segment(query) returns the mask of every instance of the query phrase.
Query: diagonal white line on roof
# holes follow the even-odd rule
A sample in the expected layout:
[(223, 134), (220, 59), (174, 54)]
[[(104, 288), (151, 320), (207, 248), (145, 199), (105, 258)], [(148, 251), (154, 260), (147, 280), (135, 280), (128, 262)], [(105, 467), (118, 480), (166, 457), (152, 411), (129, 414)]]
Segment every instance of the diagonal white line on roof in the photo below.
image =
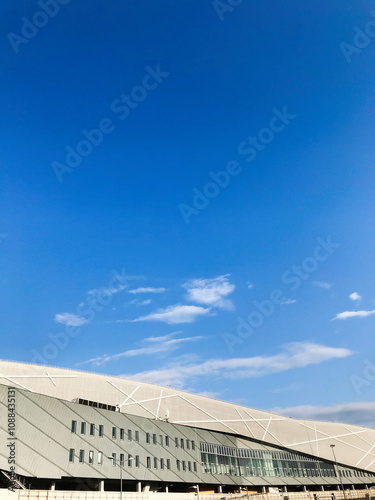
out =
[(12, 379), (13, 377), (11, 378), (0, 374), (0, 378), (3, 378), (9, 382), (11, 382), (13, 384), (17, 385), (22, 388), (31, 392), (36, 392), (19, 383)]
[(231, 430), (232, 432), (236, 433), (237, 431), (225, 423), (215, 417), (209, 413), (205, 410), (201, 408), (197, 405), (180, 394), (177, 395), (186, 402), (190, 404), (207, 415), (215, 421), (216, 421), (220, 423), (224, 426)]
[(162, 397), (163, 391), (161, 388), (160, 396), (157, 409), (157, 414), (156, 418), (159, 418), (159, 413)]
[(375, 448), (375, 443), (367, 452), (355, 465), (356, 468), (359, 464), (360, 463), (365, 459), (367, 455), (369, 455), (374, 448)]
[(272, 420), (272, 416), (271, 416), (268, 423), (263, 436), (262, 440), (264, 441), (269, 428), (270, 424)]
[[(368, 446), (371, 446), (372, 444), (361, 436), (358, 436), (358, 438), (365, 442)], [(346, 427), (348, 426), (343, 425), (344, 428), (350, 432), (350, 430)]]
[(55, 387), (56, 385), (56, 384), (51, 375), (47, 372), (46, 373), (47, 375), (53, 384)]
[[(246, 414), (252, 418), (254, 422), (258, 423), (262, 428), (264, 431), (265, 429), (265, 428), (260, 422), (260, 421), (265, 419), (261, 419), (259, 420), (255, 419), (254, 418), (247, 410), (244, 410)], [(284, 447), (286, 446), (274, 435), (269, 431), (268, 432), (273, 438), (274, 439)]]
[[(126, 403), (125, 406), (134, 405), (132, 404), (144, 403), (154, 401), (156, 401), (160, 399), (160, 395), (159, 397), (156, 397), (138, 401), (135, 400), (131, 402)], [(162, 399), (173, 398), (171, 397), (176, 397), (179, 395), (177, 394), (172, 394), (170, 395), (166, 395), (162, 397)]]
[[(129, 395), (123, 390), (118, 387), (109, 380), (107, 380), (107, 382), (118, 390), (126, 396), (127, 396), (135, 401), (131, 396), (132, 395)], [(156, 417), (155, 413), (154, 413), (146, 407), (141, 404), (142, 403), (137, 402), (142, 408), (151, 414), (155, 417)]]
[[(133, 395), (139, 388), (139, 386), (137, 386), (130, 395), (127, 396), (127, 397), (121, 405), (119, 405), (120, 409), (123, 405), (127, 404), (126, 403)], [(133, 401), (135, 401), (134, 399)]]
[[(221, 420), (221, 422), (229, 423), (238, 422), (252, 422), (255, 420), (253, 419), (223, 419), (225, 420)], [(203, 423), (212, 422), (212, 420), (193, 420), (189, 421), (183, 420), (185, 421), (174, 421), (174, 423), (195, 423), (193, 422)], [(260, 421), (264, 421), (269, 422), (269, 419), (260, 419)], [(273, 419), (272, 417), (272, 421), (279, 420), (283, 421), (285, 419)]]
[(250, 428), (247, 424), (245, 419), (242, 416), (238, 408), (237, 407), (235, 408), (238, 414), (241, 418), (241, 419), (244, 423), (249, 432), (254, 438), (254, 433), (252, 432)]

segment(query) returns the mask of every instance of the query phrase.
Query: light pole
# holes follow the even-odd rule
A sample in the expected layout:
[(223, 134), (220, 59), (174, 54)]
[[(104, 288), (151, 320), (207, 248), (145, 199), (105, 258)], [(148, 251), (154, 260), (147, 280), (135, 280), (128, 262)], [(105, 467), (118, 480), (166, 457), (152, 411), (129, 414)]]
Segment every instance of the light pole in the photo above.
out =
[(339, 474), (338, 468), (337, 461), (334, 449), (335, 448), (335, 444), (331, 444), (330, 446), (332, 450), (335, 463), (336, 467), (337, 474), (339, 475), (340, 482), (343, 493), (345, 500), (346, 500), (346, 496), (345, 491), (342, 480), (342, 476), (343, 475)]
[(194, 485), (193, 488), (194, 489), (196, 490), (197, 494), (197, 500), (199, 500), (199, 485)]
[[(121, 457), (119, 461), (120, 475), (120, 500), (122, 500), (123, 495), (122, 482), (122, 477), (123, 467), (121, 464)], [(113, 461), (113, 465), (116, 465), (116, 458), (113, 456), (108, 456), (109, 459)], [(131, 457), (127, 460), (129, 461), (130, 459), (130, 461), (134, 459), (135, 458)], [(125, 456), (124, 459), (125, 461)]]

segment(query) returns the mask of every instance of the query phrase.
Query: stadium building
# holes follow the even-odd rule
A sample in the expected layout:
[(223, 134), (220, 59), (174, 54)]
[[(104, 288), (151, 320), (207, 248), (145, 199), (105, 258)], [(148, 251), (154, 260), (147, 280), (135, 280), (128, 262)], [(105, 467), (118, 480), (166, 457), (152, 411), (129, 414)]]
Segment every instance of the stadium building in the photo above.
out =
[(121, 483), (123, 491), (204, 492), (228, 493), (246, 489), (250, 492), (324, 490), (343, 488), (366, 488), (374, 484), (375, 470), (375, 430), (341, 423), (298, 420), (161, 386), (109, 376), (44, 366), (0, 361), (0, 487), (19, 486), (40, 490), (119, 491)]

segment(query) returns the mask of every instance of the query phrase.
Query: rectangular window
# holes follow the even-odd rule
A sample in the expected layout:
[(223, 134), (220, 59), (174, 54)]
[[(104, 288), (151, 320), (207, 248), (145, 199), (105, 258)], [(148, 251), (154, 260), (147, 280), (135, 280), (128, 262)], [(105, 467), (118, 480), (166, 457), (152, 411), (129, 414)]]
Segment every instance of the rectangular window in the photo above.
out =
[(94, 453), (93, 451), (89, 451), (89, 464), (93, 464), (94, 458)]
[(190, 447), (190, 441), (188, 438), (186, 441), (186, 447), (189, 451)]
[(192, 450), (195, 450), (195, 443), (193, 440), (191, 443)]
[(99, 425), (99, 430), (98, 434), (99, 432), (99, 437), (103, 437), (104, 432), (103, 425)]
[(69, 462), (72, 463), (74, 462), (74, 451), (75, 451), (74, 449), (70, 449), (69, 452)]
[(90, 426), (90, 435), (93, 436), (94, 436), (95, 432), (95, 424), (91, 423)]
[(146, 467), (149, 469), (151, 469), (151, 457), (147, 457), (146, 460)]
[(167, 459), (167, 464), (166, 462), (167, 468), (168, 469), (170, 469), (170, 459)]
[(112, 427), (112, 438), (115, 439), (116, 439), (116, 427)]
[(191, 471), (192, 469), (191, 466), (191, 461), (188, 461), (188, 471), (192, 472)]
[(194, 472), (197, 472), (197, 464), (195, 461), (193, 464)]
[(176, 436), (175, 441), (175, 443), (176, 449), (179, 445), (179, 440)]
[(153, 444), (156, 445), (157, 443), (157, 439), (156, 434), (153, 434)]
[(116, 453), (112, 453), (111, 456), (112, 454), (112, 459), (111, 461), (113, 466), (116, 466)]
[(180, 471), (180, 460), (177, 459), (176, 462), (177, 470)]
[(139, 442), (139, 431), (135, 431), (135, 441), (138, 442)]
[(80, 463), (84, 463), (84, 450), (80, 450), (79, 455), (79, 461)]
[(81, 434), (85, 434), (86, 432), (86, 424), (85, 422), (81, 422)]
[(76, 433), (77, 423), (75, 420), (72, 420), (71, 428), (71, 432), (74, 433)]
[(132, 431), (130, 428), (128, 431), (128, 441), (132, 441)]
[(160, 469), (164, 469), (164, 460), (162, 457), (160, 460)]
[(102, 465), (103, 459), (103, 454), (102, 452), (98, 452), (98, 465)]
[(120, 466), (123, 466), (124, 464), (124, 454), (120, 454)]
[(159, 443), (162, 447), (163, 445), (163, 436), (161, 435), (159, 435)]
[(183, 448), (184, 450), (184, 440), (181, 438), (180, 442), (182, 450)]
[(124, 440), (124, 429), (122, 428), (120, 428), (120, 439), (123, 440)]
[(156, 470), (158, 466), (157, 459), (158, 458), (154, 457), (154, 467)]
[(139, 468), (139, 457), (137, 454), (135, 457), (135, 467)]
[(165, 436), (165, 446), (169, 447), (169, 436)]
[(132, 465), (133, 458), (131, 454), (128, 454), (128, 467), (131, 467)]
[(184, 473), (186, 470), (186, 462), (184, 461), (182, 461), (182, 466)]
[(150, 444), (150, 435), (147, 431), (146, 436), (146, 443), (149, 444)]

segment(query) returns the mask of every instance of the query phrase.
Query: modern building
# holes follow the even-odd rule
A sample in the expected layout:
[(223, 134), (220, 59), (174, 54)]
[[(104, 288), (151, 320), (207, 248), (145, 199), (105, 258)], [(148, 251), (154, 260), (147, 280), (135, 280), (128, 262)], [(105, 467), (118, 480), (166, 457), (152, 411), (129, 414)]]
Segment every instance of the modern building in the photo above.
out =
[(19, 481), (31, 489), (119, 491), (121, 477), (123, 491), (230, 492), (247, 488), (249, 492), (259, 492), (277, 488), (289, 491), (347, 488), (364, 488), (375, 483), (375, 430), (341, 423), (298, 420), (161, 386), (109, 376), (45, 366), (0, 361), (0, 487), (7, 488), (10, 481)]

